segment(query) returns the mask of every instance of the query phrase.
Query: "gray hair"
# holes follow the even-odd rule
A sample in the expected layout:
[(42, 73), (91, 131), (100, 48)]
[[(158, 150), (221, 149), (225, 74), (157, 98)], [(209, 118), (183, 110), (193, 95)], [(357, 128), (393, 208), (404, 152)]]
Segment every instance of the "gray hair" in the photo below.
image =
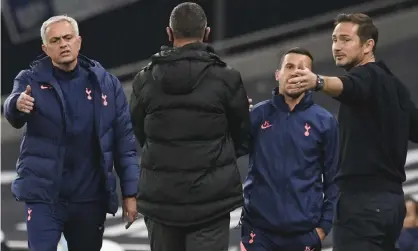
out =
[(65, 15), (57, 15), (59, 16), (55, 16), (51, 17), (42, 24), (40, 31), (41, 36), (43, 44), (46, 44), (47, 42), (46, 35), (46, 31), (48, 27), (52, 24), (59, 22), (65, 21), (71, 24), (77, 36), (79, 35), (79, 30), (77, 21), (73, 18)]

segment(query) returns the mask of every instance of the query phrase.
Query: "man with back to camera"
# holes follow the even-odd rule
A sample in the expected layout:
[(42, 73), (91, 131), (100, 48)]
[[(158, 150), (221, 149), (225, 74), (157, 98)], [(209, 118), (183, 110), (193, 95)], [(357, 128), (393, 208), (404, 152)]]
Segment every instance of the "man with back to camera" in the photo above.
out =
[(274, 89), (272, 99), (257, 104), (252, 108), (251, 117), (252, 124), (249, 151), (249, 172), (244, 185), (244, 207), (242, 221), (242, 238), (241, 247), (242, 251), (270, 251), (321, 250), (321, 242), (330, 231), (332, 224), (334, 206), (338, 193), (337, 188), (333, 180), (337, 171), (338, 157), (338, 124), (333, 115), (321, 107), (313, 103), (311, 91), (290, 94), (286, 89), (289, 79), (293, 77), (296, 70), (305, 67), (312, 68), (313, 58), (309, 51), (302, 48), (294, 48), (287, 51), (281, 59), (280, 70), (276, 70), (276, 79), (280, 86)]
[(410, 97), (409, 91), (382, 61), (376, 62), (374, 54), (378, 38), (378, 31), (371, 18), (364, 14), (341, 14), (336, 18), (334, 31), (332, 35), (332, 48), (336, 65), (345, 69), (347, 73), (340, 77), (327, 77), (314, 74), (307, 68), (296, 71), (297, 76), (290, 80), (289, 92), (294, 93), (309, 90), (321, 91), (341, 102), (338, 118), (340, 127), (340, 167), (335, 179), (341, 192), (336, 208), (336, 212), (333, 228), (333, 245), (335, 251), (355, 250), (364, 251), (395, 250), (395, 243), (399, 236), (405, 214), (405, 208), (402, 185), (406, 178), (404, 168), (408, 147), (408, 141), (418, 142), (418, 112)]
[(230, 212), (243, 205), (242, 186), (236, 160), (240, 154), (236, 150), (244, 143), (242, 135), (248, 135), (250, 124), (247, 96), (239, 72), (230, 68), (218, 57), (210, 46), (201, 42), (208, 38), (210, 31), (204, 11), (198, 4), (187, 2), (175, 7), (171, 13), (167, 34), (174, 47), (165, 47), (151, 58), (151, 63), (137, 75), (133, 83), (133, 92), (131, 98), (131, 115), (135, 134), (142, 148), (140, 177), (138, 198), (138, 211), (144, 215), (149, 234), (152, 251), (220, 251), (228, 250), (229, 238)]
[(17, 164), (18, 178), (12, 183), (12, 191), (17, 200), (25, 202), (28, 239), (28, 246), (31, 251), (56, 251), (62, 232), (65, 237), (70, 251), (97, 251), (101, 250), (106, 213), (115, 214), (118, 208), (118, 199), (116, 193), (116, 178), (112, 172), (114, 166), (119, 177), (122, 190), (124, 213), (132, 223), (136, 214), (136, 198), (139, 170), (136, 148), (128, 106), (122, 87), (117, 78), (109, 73), (97, 62), (79, 54), (81, 43), (77, 22), (73, 18), (66, 16), (54, 16), (44, 22), (41, 28), (42, 48), (47, 56), (32, 62), (29, 69), (21, 71), (14, 80), (13, 91), (4, 103), (5, 116), (11, 125), (16, 128), (26, 127)]

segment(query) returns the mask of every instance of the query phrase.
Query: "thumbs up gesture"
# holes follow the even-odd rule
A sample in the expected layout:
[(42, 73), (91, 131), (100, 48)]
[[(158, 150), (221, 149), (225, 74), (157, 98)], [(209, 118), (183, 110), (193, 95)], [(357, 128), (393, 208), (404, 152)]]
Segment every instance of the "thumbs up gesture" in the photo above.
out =
[(17, 110), (21, 111), (21, 112), (29, 114), (33, 109), (34, 107), (34, 101), (35, 101), (33, 97), (31, 97), (31, 90), (32, 92), (30, 85), (27, 85), (26, 90), (20, 94), (20, 95), (16, 103), (16, 106)]

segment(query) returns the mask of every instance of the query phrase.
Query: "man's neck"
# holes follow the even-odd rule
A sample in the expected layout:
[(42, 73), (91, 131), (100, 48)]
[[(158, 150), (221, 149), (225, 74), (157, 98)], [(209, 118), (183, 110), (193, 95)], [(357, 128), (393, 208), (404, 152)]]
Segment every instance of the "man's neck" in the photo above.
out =
[(374, 55), (372, 54), (373, 55), (368, 55), (363, 58), (357, 65), (357, 66), (362, 65), (364, 65), (368, 63), (374, 62), (376, 61)]
[(296, 105), (300, 103), (300, 102), (304, 96), (305, 95), (304, 93), (299, 96), (299, 97), (295, 99), (285, 95), (283, 95), (284, 97), (285, 103), (289, 106), (289, 110), (292, 111), (293, 111)]
[(197, 39), (175, 39), (173, 42), (173, 47), (177, 47), (176, 48), (185, 46), (186, 45), (193, 43), (202, 42), (201, 40)]
[(74, 61), (68, 64), (58, 64), (53, 61), (53, 65), (61, 70), (66, 71), (64, 72), (69, 72), (74, 70), (77, 65), (77, 59), (74, 60)]

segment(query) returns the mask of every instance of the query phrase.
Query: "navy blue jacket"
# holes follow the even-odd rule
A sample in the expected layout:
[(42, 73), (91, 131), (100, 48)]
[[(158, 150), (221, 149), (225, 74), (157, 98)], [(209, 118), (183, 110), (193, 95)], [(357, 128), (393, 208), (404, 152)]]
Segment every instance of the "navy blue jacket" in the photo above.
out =
[(326, 233), (330, 231), (332, 224), (334, 204), (337, 198), (337, 188), (333, 181), (338, 166), (338, 125), (336, 120), (331, 114), (321, 107), (313, 103), (311, 91), (303, 97), (291, 112), (282, 95), (273, 95), (272, 99), (256, 104), (251, 113), (251, 142), (249, 152), (249, 172), (244, 185), (245, 210), (244, 219), (250, 222), (253, 227), (281, 233), (292, 233), (312, 231), (316, 227), (323, 228)]
[[(57, 81), (53, 76), (53, 66), (49, 57), (45, 57), (31, 63), (30, 69), (21, 71), (15, 79), (12, 93), (4, 102), (4, 115), (13, 127), (20, 128), (27, 124), (21, 145), (20, 156), (17, 162), (17, 170), (18, 176), (12, 185), (12, 191), (17, 200), (28, 202), (43, 202), (52, 203), (57, 201), (61, 182), (64, 156), (68, 139), (66, 132), (71, 130), (72, 122), (69, 118), (62, 91)], [(95, 130), (100, 146), (100, 165), (104, 175), (108, 200), (108, 213), (116, 213), (118, 206), (118, 200), (116, 192), (116, 178), (113, 172), (113, 165), (119, 177), (123, 196), (136, 196), (139, 176), (139, 168), (136, 149), (127, 101), (121, 85), (118, 79), (109, 73), (97, 62), (80, 55), (78, 64), (89, 71), (94, 91), (91, 95), (94, 103), (94, 112)], [(21, 92), (25, 90), (27, 85), (31, 86), (32, 92), (31, 96), (35, 99), (35, 109), (29, 114), (20, 113), (16, 108), (16, 102)], [(106, 106), (101, 94), (106, 95)]]
[(398, 240), (398, 243), (400, 251), (418, 251), (418, 227), (414, 228), (409, 228), (403, 229), (400, 236)]

